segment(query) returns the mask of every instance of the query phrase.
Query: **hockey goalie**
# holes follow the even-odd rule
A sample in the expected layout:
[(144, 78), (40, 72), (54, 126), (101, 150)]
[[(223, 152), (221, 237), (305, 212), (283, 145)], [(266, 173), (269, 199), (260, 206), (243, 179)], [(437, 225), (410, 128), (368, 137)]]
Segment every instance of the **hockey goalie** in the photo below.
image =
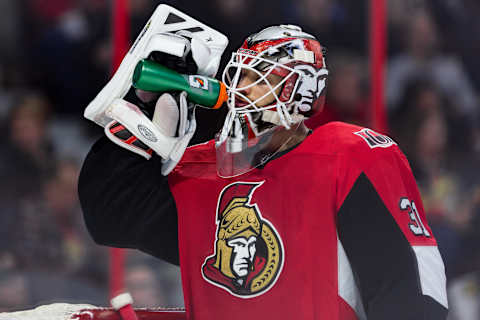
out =
[[(370, 129), (339, 122), (328, 123), (311, 131), (304, 120), (323, 111), (328, 77), (326, 51), (314, 36), (293, 25), (270, 26), (246, 38), (242, 46), (234, 52), (221, 77), (226, 89), (228, 114), (221, 130), (214, 139), (200, 145), (188, 145), (196, 129), (195, 108), (202, 105), (189, 88), (162, 91), (131, 86), (139, 78), (135, 67), (140, 60), (152, 61), (178, 73), (200, 76), (189, 85), (206, 90), (215, 76), (227, 40), (223, 35), (170, 7), (160, 6), (135, 42), (113, 78), (86, 109), (85, 116), (105, 128), (106, 135), (95, 143), (85, 160), (79, 180), (79, 193), (86, 224), (94, 240), (103, 245), (137, 249), (180, 266), (186, 311), (174, 314), (139, 311), (132, 315), (144, 319), (175, 319), (238, 319), (315, 320), (446, 319), (448, 311), (444, 265), (434, 236), (427, 222), (418, 189), (407, 160), (394, 140)], [(82, 320), (88, 310), (72, 315)], [(97, 311), (94, 319), (103, 319)]]

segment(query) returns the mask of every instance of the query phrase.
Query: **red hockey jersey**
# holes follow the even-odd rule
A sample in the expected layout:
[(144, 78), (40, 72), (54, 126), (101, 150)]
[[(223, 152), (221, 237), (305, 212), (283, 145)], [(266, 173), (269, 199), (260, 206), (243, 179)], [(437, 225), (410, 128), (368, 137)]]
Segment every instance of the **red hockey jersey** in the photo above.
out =
[[(425, 305), (437, 305), (443, 310), (447, 308), (444, 267), (432, 232), (427, 223), (418, 190), (406, 158), (392, 139), (365, 128), (334, 122), (320, 127), (295, 149), (268, 163), (265, 167), (231, 179), (221, 179), (216, 174), (214, 142), (190, 147), (175, 170), (169, 177), (169, 185), (175, 199), (178, 215), (180, 263), (187, 314), (190, 319), (300, 319), (304, 320), (323, 319), (333, 320), (362, 319), (380, 319), (388, 304), (393, 318), (397, 309), (412, 308), (412, 313), (426, 311)], [(407, 302), (414, 296), (426, 302)]]

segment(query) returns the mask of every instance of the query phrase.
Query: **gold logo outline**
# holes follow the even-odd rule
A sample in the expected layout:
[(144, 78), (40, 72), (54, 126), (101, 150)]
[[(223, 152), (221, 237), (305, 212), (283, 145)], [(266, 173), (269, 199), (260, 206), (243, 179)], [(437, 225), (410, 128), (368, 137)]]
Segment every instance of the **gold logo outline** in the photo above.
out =
[[(264, 294), (274, 287), (281, 273), (282, 273), (285, 261), (285, 252), (282, 238), (279, 233), (270, 221), (264, 218), (256, 203), (252, 204), (250, 203), (252, 196), (257, 188), (264, 184), (265, 180), (258, 182), (250, 182), (236, 181), (224, 187), (218, 197), (215, 218), (216, 229), (214, 245), (218, 240), (218, 230), (220, 221), (217, 217), (219, 213), (221, 202), (224, 192), (234, 185), (238, 184), (251, 185), (255, 185), (247, 197), (248, 199), (246, 203), (255, 208), (263, 224), (264, 228), (262, 228), (262, 238), (267, 246), (267, 260), (264, 268), (260, 274), (256, 276), (252, 282), (252, 287), (258, 287), (257, 291), (258, 292), (246, 295), (241, 295), (234, 292), (228, 287), (212, 280), (205, 276), (203, 269), (209, 259), (217, 256), (217, 249), (215, 245), (213, 254), (206, 257), (200, 269), (203, 279), (209, 283), (228, 292), (230, 294), (238, 298), (247, 299), (258, 297)], [(276, 261), (280, 264), (275, 272), (272, 273), (272, 264)], [(270, 247), (275, 245), (274, 244), (275, 239), (279, 249), (274, 252), (270, 251)]]

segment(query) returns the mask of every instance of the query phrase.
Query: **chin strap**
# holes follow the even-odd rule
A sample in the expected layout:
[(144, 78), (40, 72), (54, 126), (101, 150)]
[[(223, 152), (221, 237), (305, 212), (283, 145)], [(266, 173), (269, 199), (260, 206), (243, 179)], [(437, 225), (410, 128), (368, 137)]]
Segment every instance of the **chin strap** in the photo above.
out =
[(216, 140), (216, 147), (217, 147), (226, 141), (233, 126), (233, 124), (237, 114), (236, 110), (232, 107), (228, 112), (225, 119), (224, 124), (218, 138)]

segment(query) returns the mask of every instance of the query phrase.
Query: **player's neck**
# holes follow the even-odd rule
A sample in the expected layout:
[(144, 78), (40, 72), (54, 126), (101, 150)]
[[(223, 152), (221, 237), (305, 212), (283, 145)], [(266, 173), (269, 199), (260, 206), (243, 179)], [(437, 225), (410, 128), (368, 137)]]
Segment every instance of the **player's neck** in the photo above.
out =
[(279, 148), (277, 152), (282, 152), (289, 149), (293, 148), (299, 144), (308, 136), (310, 129), (308, 129), (303, 122), (297, 125), (293, 125), (291, 129), (278, 132), (272, 140), (275, 141), (280, 141), (283, 143)]

